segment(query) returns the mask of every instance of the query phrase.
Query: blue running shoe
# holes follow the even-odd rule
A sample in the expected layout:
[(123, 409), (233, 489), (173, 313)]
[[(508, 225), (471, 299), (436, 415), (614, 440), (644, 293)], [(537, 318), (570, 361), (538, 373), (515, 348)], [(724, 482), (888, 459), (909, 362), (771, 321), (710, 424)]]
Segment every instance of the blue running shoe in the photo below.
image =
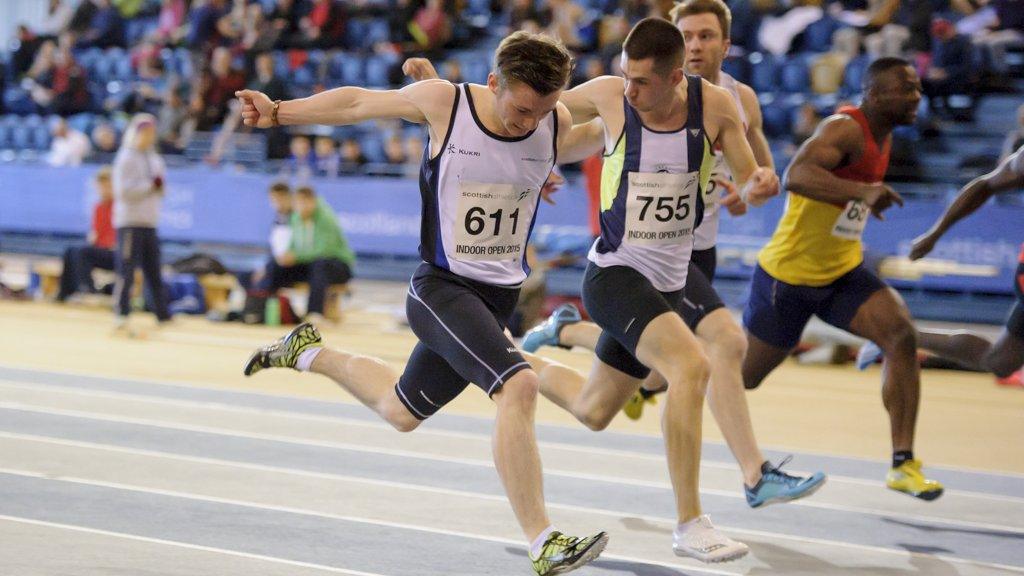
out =
[(883, 351), (873, 342), (869, 341), (861, 347), (857, 355), (856, 364), (857, 369), (863, 371), (883, 357)]
[(549, 318), (526, 333), (522, 341), (521, 347), (525, 352), (534, 353), (542, 346), (561, 346), (559, 342), (559, 332), (564, 325), (580, 322), (582, 317), (577, 307), (569, 302), (559, 306), (555, 309)]
[(762, 479), (752, 488), (744, 486), (746, 498), (749, 506), (756, 508), (778, 502), (785, 502), (810, 496), (820, 488), (826, 482), (826, 477), (821, 471), (807, 477), (796, 476), (785, 473), (780, 469), (791, 459), (791, 455), (785, 459), (777, 466), (772, 465), (768, 460), (762, 466)]

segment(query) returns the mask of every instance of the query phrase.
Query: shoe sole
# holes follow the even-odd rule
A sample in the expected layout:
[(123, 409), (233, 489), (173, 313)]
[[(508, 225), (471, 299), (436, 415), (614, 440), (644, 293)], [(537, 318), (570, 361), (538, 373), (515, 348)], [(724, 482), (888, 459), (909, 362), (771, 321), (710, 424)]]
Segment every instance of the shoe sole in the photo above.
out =
[(913, 492), (886, 486), (891, 490), (901, 493), (926, 501), (933, 501), (939, 498), (944, 492), (944, 488), (925, 492)]
[(710, 556), (697, 553), (692, 553), (673, 548), (674, 552), (676, 556), (683, 557), (692, 558), (708, 564), (722, 563), (737, 560), (745, 556), (749, 553), (749, 548), (745, 548), (728, 553), (721, 556)]
[(581, 567), (596, 559), (604, 550), (609, 540), (609, 535), (603, 532), (602, 535), (596, 540), (571, 564), (564, 566), (558, 567), (553, 570), (548, 572), (546, 576), (553, 576), (559, 574), (563, 574)]
[(821, 482), (820, 482), (808, 490), (803, 492), (798, 495), (785, 496), (781, 496), (768, 499), (756, 505), (750, 505), (751, 508), (756, 509), (763, 508), (773, 504), (785, 503), (809, 497), (816, 493), (820, 488), (826, 484), (828, 476), (824, 476)]
[[(263, 367), (257, 367), (262, 348), (253, 353), (248, 360), (244, 369), (244, 375), (249, 376), (263, 369)], [(306, 321), (293, 329), (284, 337), (281, 340), (286, 342), (289, 338), (293, 337), (308, 326), (316, 327)], [(322, 341), (317, 339), (316, 343), (320, 343)]]

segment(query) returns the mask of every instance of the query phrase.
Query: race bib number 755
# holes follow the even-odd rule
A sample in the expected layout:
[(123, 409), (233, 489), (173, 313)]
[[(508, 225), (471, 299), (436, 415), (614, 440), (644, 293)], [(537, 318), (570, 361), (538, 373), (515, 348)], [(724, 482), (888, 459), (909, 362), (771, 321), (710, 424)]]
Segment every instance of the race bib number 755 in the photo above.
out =
[(628, 176), (628, 193), (626, 207), (626, 221), (624, 243), (638, 245), (652, 245), (675, 244), (692, 235), (696, 216), (696, 203), (704, 201), (699, 196), (699, 173), (650, 173), (630, 172)]
[(536, 199), (539, 189), (535, 186), (507, 184), (498, 184), (460, 181), (457, 208), (454, 222), (455, 258), (461, 260), (508, 260), (522, 257), (526, 237), (536, 205)]

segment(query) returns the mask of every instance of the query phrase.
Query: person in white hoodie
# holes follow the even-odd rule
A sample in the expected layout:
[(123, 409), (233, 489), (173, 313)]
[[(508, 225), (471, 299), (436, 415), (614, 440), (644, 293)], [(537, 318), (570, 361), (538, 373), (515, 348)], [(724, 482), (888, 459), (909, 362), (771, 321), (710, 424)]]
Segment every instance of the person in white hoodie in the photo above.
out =
[(113, 164), (113, 181), (115, 200), (113, 214), (113, 224), (117, 231), (117, 253), (116, 270), (119, 275), (115, 289), (115, 309), (117, 316), (117, 329), (126, 328), (131, 306), (131, 296), (135, 268), (141, 266), (145, 281), (150, 291), (153, 306), (159, 322), (170, 320), (160, 272), (161, 258), (157, 228), (164, 189), (165, 163), (156, 150), (156, 118), (149, 114), (138, 114), (131, 120)]

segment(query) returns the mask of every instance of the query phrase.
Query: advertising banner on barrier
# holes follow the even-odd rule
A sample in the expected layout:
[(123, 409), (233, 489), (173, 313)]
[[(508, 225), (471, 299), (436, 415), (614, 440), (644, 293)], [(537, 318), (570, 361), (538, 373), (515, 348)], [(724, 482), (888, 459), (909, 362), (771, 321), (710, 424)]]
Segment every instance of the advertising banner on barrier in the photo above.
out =
[[(161, 238), (174, 241), (261, 245), (266, 244), (273, 217), (266, 193), (275, 176), (201, 167), (169, 170), (160, 227)], [(308, 181), (337, 212), (343, 229), (356, 252), (416, 258), (418, 251), (421, 202), (418, 181), (402, 178), (355, 178), (315, 179)], [(57, 169), (45, 166), (8, 164), (0, 167), (0, 231), (79, 234), (87, 232), (90, 208), (96, 197), (90, 183), (96, 166)], [(996, 275), (960, 275), (952, 273), (926, 275), (905, 285), (954, 290), (1009, 292), (1023, 236), (1021, 224), (1024, 219), (1024, 207), (989, 204), (953, 228), (930, 256), (962, 265), (995, 267)], [(945, 205), (932, 201), (909, 201), (905, 207), (889, 210), (884, 221), (870, 220), (864, 234), (865, 247), (876, 256), (908, 254), (911, 239), (927, 229), (941, 213)], [(735, 255), (736, 267), (727, 262), (725, 270), (747, 271), (756, 253), (772, 233), (784, 207), (785, 195), (736, 219), (723, 213), (719, 245), (722, 256)], [(555, 195), (556, 205), (541, 204), (535, 235), (538, 240), (564, 239), (558, 245), (585, 246), (588, 240), (587, 213), (589, 206), (582, 185), (568, 185)], [(952, 186), (946, 186), (946, 196), (956, 191)]]

